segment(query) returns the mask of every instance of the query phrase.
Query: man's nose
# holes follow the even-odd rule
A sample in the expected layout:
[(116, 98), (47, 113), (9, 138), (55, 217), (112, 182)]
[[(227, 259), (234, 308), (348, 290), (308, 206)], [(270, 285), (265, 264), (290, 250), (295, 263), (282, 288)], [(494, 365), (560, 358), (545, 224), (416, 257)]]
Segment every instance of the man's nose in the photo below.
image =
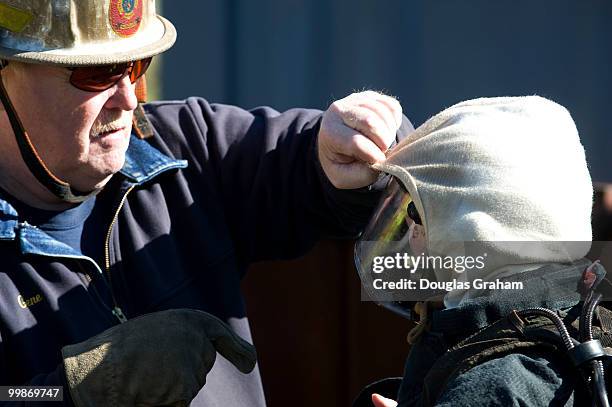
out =
[(105, 106), (106, 108), (113, 109), (119, 109), (127, 111), (132, 111), (136, 108), (138, 103), (135, 91), (135, 86), (131, 83), (129, 75), (127, 75), (119, 81), (111, 90), (113, 93), (109, 98)]

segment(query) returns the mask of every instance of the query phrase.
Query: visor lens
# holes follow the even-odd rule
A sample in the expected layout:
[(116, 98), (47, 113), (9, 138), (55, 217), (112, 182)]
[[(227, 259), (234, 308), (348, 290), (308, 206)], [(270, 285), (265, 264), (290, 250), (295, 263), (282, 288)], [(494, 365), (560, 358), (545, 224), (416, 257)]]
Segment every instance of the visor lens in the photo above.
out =
[(393, 178), (388, 184), (376, 210), (367, 227), (355, 246), (355, 262), (365, 294), (372, 300), (389, 309), (405, 317), (412, 319), (412, 302), (397, 301), (391, 292), (387, 294), (383, 291), (375, 290), (375, 280), (382, 276), (386, 271), (385, 262), (379, 260), (397, 258), (397, 254), (412, 256), (409, 241), (410, 226), (415, 222), (409, 216), (408, 208), (412, 200), (409, 194), (397, 180)]
[(145, 59), (127, 63), (107, 65), (91, 66), (71, 68), (72, 72), (70, 79), (70, 83), (78, 89), (91, 92), (99, 92), (110, 88), (120, 81), (124, 77), (129, 74), (131, 83), (133, 83), (145, 73), (151, 62), (152, 58)]
[(400, 242), (404, 241), (410, 225), (413, 221), (407, 216), (409, 204), (413, 201), (410, 196), (397, 180), (391, 179), (372, 218), (363, 233), (360, 240), (365, 241), (390, 242)]

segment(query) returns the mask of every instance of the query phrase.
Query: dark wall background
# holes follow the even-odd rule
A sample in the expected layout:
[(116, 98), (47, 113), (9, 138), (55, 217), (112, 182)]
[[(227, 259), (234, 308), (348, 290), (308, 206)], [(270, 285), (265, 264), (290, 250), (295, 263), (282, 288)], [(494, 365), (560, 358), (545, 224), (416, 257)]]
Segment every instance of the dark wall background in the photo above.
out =
[[(612, 115), (612, 1), (606, 0), (276, 0), (164, 0), (162, 13), (178, 26), (178, 42), (164, 57), (162, 67), (163, 98), (183, 98), (195, 95), (248, 108), (266, 104), (281, 110), (296, 106), (326, 108), (330, 102), (362, 88), (378, 89), (399, 97), (406, 113), (417, 125), (444, 108), (465, 99), (487, 96), (538, 94), (553, 99), (570, 109), (582, 137), (594, 180), (612, 182), (612, 145), (608, 117)], [(359, 283), (352, 265), (351, 242), (323, 242), (309, 256), (298, 261), (256, 265), (245, 278), (244, 289), (269, 406), (348, 406), (362, 386), (382, 376), (400, 375), (408, 348), (405, 340), (410, 324), (375, 305), (359, 302)]]
[(163, 2), (163, 13), (175, 23), (179, 32), (178, 43), (165, 56), (163, 67), (163, 97), (182, 98), (198, 94), (212, 101), (236, 104), (247, 108), (265, 104), (281, 109), (297, 106), (325, 108), (331, 101), (358, 89), (371, 88), (386, 91), (399, 97), (407, 114), (417, 125), (444, 108), (461, 100), (484, 96), (539, 94), (565, 105), (572, 113), (585, 144), (594, 180), (612, 182), (612, 138), (609, 133), (608, 117), (612, 111), (612, 2), (608, 0), (427, 0), (204, 0), (170, 1)]

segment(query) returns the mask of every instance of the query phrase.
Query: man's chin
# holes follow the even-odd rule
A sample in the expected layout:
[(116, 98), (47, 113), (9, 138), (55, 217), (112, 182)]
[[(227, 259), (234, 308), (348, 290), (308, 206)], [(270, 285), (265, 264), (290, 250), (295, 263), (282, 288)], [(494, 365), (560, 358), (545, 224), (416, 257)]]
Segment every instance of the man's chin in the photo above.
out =
[(90, 173), (78, 179), (73, 178), (71, 182), (69, 182), (72, 187), (78, 191), (87, 193), (96, 190), (101, 190), (109, 182), (113, 175), (120, 171), (122, 169), (125, 159), (112, 163), (107, 163), (101, 168), (97, 168), (89, 172)]
[(115, 173), (119, 171), (116, 171), (116, 172), (109, 175), (101, 181), (98, 183), (94, 185), (93, 190), (97, 190), (98, 191), (103, 189), (107, 184)]

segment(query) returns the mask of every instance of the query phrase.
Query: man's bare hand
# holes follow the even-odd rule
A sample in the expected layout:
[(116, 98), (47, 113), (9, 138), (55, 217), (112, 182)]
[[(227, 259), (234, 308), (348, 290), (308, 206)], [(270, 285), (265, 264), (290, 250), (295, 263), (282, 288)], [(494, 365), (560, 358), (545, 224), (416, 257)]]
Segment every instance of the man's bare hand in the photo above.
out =
[(385, 161), (385, 153), (396, 137), (396, 133), (402, 123), (402, 109), (399, 103), (395, 98), (372, 91), (365, 91), (358, 93), (354, 93), (333, 103), (324, 114), (318, 137), (318, 154), (323, 169), (328, 178), (336, 188), (345, 189), (355, 189), (369, 185), (377, 179), (377, 172), (369, 168), (369, 164)]

